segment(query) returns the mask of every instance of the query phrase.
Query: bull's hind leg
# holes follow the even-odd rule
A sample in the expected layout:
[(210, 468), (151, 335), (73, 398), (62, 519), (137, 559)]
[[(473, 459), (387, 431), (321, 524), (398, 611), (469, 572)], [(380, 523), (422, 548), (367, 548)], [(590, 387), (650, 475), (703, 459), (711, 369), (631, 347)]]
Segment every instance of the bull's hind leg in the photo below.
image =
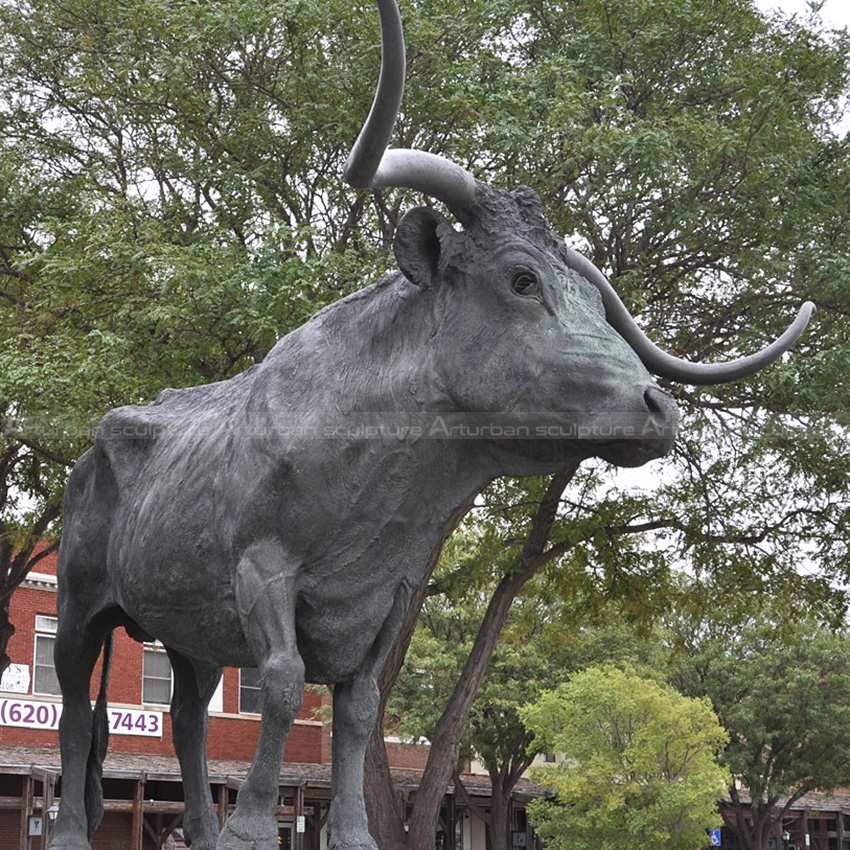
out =
[(184, 832), (193, 850), (214, 850), (219, 832), (219, 826), (211, 798), (206, 755), (206, 744), (208, 728), (208, 705), (221, 677), (221, 670), (196, 663), (172, 649), (167, 649), (174, 673), (175, 687), (171, 703), (172, 733), (174, 747), (180, 763), (185, 801), (183, 822)]
[(350, 681), (335, 684), (333, 697), (332, 788), (332, 800), (328, 820), (329, 850), (377, 850), (377, 846), (369, 832), (363, 792), (365, 752), (376, 722), (379, 705), (379, 694), (377, 679), (401, 627), (409, 602), (409, 588), (403, 584), (397, 593), (393, 606), (360, 670)]
[(93, 670), (108, 630), (93, 629), (91, 624), (82, 625), (79, 619), (65, 612), (60, 619), (54, 647), (55, 666), (63, 698), (63, 712), (59, 723), (62, 770), (62, 786), (59, 812), (53, 830), (49, 850), (90, 850), (89, 841), (102, 815), (102, 797), (92, 801), (92, 795), (99, 793), (99, 789), (90, 788), (87, 814), (87, 776), (93, 741), (93, 713), (90, 700), (90, 684)]
[(226, 823), (218, 841), (218, 850), (278, 850), (278, 837), (274, 814), (279, 794), (280, 771), (286, 739), (302, 703), (305, 678), (304, 664), (297, 650), (295, 627), (295, 584), (294, 571), (281, 548), (274, 541), (253, 545), (240, 560), (235, 584), (237, 601), (244, 630), (261, 674), (261, 730), (255, 756), (245, 781), (239, 790), (235, 812)]

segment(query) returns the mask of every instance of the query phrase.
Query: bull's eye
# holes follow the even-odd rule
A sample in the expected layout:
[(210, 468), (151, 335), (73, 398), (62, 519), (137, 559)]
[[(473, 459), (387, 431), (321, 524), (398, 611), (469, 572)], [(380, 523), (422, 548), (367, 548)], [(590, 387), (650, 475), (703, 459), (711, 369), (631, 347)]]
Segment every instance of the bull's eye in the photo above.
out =
[(514, 274), (511, 283), (511, 287), (515, 293), (524, 296), (539, 296), (539, 281), (537, 277), (534, 273), (527, 271), (522, 271)]

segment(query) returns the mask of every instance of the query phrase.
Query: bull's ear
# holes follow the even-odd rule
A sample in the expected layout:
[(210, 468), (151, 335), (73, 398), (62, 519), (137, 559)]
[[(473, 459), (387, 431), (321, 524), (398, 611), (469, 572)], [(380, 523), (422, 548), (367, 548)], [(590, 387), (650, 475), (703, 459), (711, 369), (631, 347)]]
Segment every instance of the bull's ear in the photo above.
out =
[(439, 213), (430, 207), (415, 207), (408, 211), (398, 225), (394, 240), (394, 252), (400, 268), (406, 277), (413, 283), (425, 289), (434, 282), (439, 272), (441, 245), (440, 231), (445, 232), (444, 227), (451, 229), (451, 224)]

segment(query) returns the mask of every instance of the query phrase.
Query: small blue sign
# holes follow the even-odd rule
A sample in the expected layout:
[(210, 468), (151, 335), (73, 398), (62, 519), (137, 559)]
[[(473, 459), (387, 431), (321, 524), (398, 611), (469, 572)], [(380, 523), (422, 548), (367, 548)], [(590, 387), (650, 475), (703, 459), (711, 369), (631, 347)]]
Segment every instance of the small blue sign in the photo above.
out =
[(712, 847), (721, 847), (721, 829), (709, 829), (710, 845)]

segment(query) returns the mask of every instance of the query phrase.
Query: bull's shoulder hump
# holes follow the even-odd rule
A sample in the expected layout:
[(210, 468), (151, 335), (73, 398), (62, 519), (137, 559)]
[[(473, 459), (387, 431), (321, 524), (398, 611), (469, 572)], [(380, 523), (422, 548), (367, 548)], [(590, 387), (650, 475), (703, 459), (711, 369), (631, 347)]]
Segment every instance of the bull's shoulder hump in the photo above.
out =
[(257, 364), (227, 380), (179, 389), (165, 389), (161, 391), (152, 404), (137, 409), (149, 411), (150, 415), (159, 416), (181, 415), (186, 412), (225, 409), (238, 405), (245, 397), (254, 381), (258, 372), (261, 368), (261, 364)]
[(255, 366), (226, 381), (180, 389), (164, 389), (149, 405), (128, 405), (112, 409), (102, 419), (96, 436), (102, 440), (114, 437), (154, 439), (168, 427), (183, 422), (194, 422), (201, 418), (231, 415), (244, 402), (259, 367)]
[(133, 475), (162, 441), (175, 444), (175, 450), (187, 440), (194, 441), (201, 435), (214, 433), (223, 423), (229, 422), (244, 404), (258, 367), (252, 368), (226, 381), (189, 388), (163, 390), (150, 405), (129, 405), (116, 408), (105, 414), (98, 427), (95, 437), (96, 445), (113, 467), (120, 481), (123, 477), (122, 471)]

